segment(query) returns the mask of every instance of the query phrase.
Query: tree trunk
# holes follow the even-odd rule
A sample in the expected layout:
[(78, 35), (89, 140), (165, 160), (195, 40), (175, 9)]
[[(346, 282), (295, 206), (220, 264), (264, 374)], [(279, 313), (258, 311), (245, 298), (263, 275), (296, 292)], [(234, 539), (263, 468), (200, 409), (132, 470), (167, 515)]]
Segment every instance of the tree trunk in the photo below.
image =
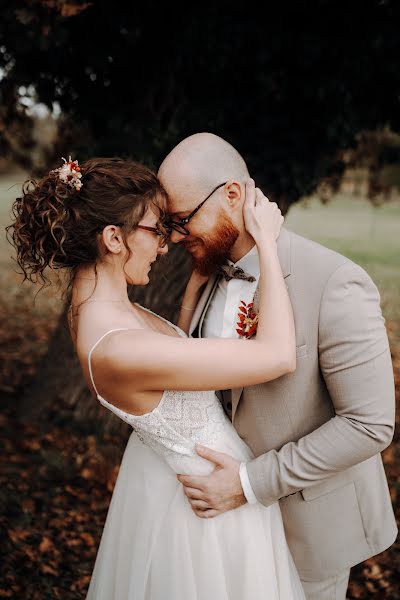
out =
[[(100, 405), (93, 397), (86, 386), (78, 359), (74, 350), (67, 323), (67, 306), (66, 306), (50, 341), (48, 351), (39, 364), (35, 380), (25, 391), (20, 404), (21, 419), (25, 421), (40, 420), (60, 424), (67, 424), (73, 419), (81, 430), (93, 433), (94, 428), (100, 433), (107, 432), (127, 431), (127, 425)], [(142, 287), (132, 287), (129, 295), (132, 300), (140, 303), (166, 318), (176, 322), (180, 303), (190, 271), (190, 257), (180, 248), (173, 245), (169, 253), (154, 264), (150, 284)]]

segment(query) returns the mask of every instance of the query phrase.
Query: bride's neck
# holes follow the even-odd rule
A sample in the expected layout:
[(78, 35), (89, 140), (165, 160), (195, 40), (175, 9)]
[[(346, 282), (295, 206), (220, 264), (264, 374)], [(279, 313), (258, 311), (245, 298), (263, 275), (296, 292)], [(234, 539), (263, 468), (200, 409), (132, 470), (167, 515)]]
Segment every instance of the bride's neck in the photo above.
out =
[(96, 274), (94, 267), (81, 267), (76, 274), (73, 285), (72, 291), (71, 304), (76, 305), (87, 300), (108, 301), (129, 305), (130, 302), (127, 291), (127, 284), (125, 278), (121, 275), (103, 268), (102, 266), (98, 266)]

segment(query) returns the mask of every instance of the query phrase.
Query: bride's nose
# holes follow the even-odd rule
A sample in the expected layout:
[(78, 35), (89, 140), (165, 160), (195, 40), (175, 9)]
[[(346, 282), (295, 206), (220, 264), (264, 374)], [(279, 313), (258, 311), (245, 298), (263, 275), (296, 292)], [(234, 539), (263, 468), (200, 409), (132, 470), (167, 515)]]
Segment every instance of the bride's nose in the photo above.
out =
[(159, 255), (163, 255), (169, 252), (168, 244), (167, 244), (163, 247), (159, 247), (157, 253)]
[(173, 229), (171, 232), (170, 239), (172, 243), (176, 244), (186, 237), (185, 235)]

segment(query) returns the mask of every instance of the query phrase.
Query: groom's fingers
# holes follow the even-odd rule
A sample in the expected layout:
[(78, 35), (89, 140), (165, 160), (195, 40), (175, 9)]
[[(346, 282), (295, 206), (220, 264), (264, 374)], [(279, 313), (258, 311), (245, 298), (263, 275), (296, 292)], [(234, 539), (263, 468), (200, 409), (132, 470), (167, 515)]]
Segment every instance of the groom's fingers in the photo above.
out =
[(252, 178), (248, 178), (246, 182), (245, 187), (245, 204), (246, 204), (252, 207), (255, 203), (255, 182)]
[(185, 494), (190, 500), (195, 499), (204, 499), (204, 492), (198, 489), (187, 487), (184, 486), (184, 492)]
[(199, 517), (204, 519), (211, 518), (212, 518), (220, 514), (220, 511), (219, 511), (215, 509), (209, 509), (207, 510), (194, 510), (195, 514)]
[(264, 200), (267, 202), (269, 202), (268, 198), (264, 195), (260, 188), (256, 188), (255, 191), (256, 196), (255, 203), (257, 204)]
[(223, 466), (227, 462), (228, 455), (224, 453), (218, 452), (207, 447), (202, 446), (197, 444), (196, 447), (196, 451), (198, 455), (210, 461), (219, 466)]
[(206, 501), (202, 500), (190, 500), (190, 503), (193, 509), (198, 510), (206, 510), (210, 509), (210, 506)]
[(185, 487), (190, 488), (200, 489), (204, 489), (206, 480), (207, 480), (207, 477), (203, 476), (198, 476), (182, 475), (178, 474), (177, 478)]

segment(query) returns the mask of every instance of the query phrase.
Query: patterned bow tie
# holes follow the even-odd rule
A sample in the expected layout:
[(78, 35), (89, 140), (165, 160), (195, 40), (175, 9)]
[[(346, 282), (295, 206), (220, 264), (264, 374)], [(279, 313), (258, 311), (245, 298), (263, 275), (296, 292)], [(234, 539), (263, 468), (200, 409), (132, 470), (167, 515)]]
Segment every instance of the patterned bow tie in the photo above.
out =
[(255, 277), (247, 273), (242, 269), (233, 265), (227, 264), (220, 266), (218, 273), (224, 276), (225, 280), (229, 281), (233, 279), (245, 280), (253, 283), (256, 279)]

